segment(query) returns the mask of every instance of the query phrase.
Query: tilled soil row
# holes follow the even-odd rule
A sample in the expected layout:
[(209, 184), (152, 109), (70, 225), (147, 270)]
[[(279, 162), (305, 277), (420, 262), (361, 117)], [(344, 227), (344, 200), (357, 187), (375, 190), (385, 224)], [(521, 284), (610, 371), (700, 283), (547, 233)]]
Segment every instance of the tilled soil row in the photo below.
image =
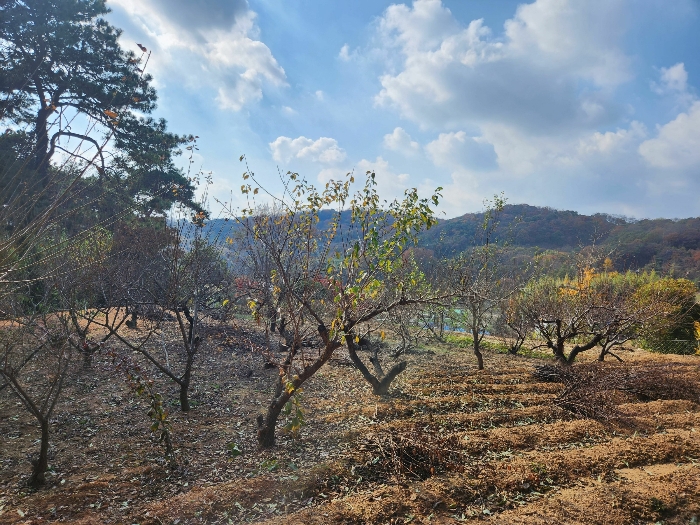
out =
[(264, 523), (385, 523), (392, 519), (407, 520), (409, 516), (426, 516), (438, 514), (445, 518), (452, 516), (482, 516), (491, 515), (539, 500), (544, 493), (581, 483), (614, 481), (616, 469), (641, 467), (672, 462), (687, 462), (700, 455), (700, 446), (693, 431), (673, 430), (645, 437), (615, 438), (602, 444), (565, 451), (531, 451), (520, 455), (478, 456), (463, 466), (463, 471), (432, 477), (424, 481), (383, 487), (365, 494), (357, 494), (340, 498), (325, 505), (305, 510), (281, 520), (274, 520)]
[(548, 525), (552, 523), (594, 523), (602, 525), (624, 525), (632, 523), (649, 523), (684, 524), (697, 522), (700, 511), (700, 468), (692, 464), (658, 464), (659, 469), (653, 468), (621, 469), (616, 472), (617, 478), (612, 481), (593, 482), (557, 491), (525, 507), (506, 510), (492, 519), (492, 523), (505, 524)]

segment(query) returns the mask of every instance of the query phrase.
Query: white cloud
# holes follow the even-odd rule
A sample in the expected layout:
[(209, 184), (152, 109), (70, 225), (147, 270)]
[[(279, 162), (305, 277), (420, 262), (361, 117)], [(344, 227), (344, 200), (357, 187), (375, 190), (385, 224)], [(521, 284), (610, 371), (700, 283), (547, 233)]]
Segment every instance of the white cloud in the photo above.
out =
[(279, 65), (268, 47), (259, 40), (259, 30), (255, 22), (256, 14), (248, 9), (246, 1), (215, 0), (206, 8), (198, 3), (176, 0), (169, 2), (162, 0), (112, 0), (109, 5), (125, 11), (146, 40), (144, 44), (153, 49), (149, 70), (162, 74), (194, 90), (209, 88), (216, 92), (216, 100), (221, 108), (236, 111), (261, 99), (265, 85), (278, 87), (286, 85), (286, 76), (283, 68)]
[(661, 69), (656, 87), (664, 94), (688, 102), (689, 110), (664, 126), (650, 139), (646, 125), (631, 119), (635, 108), (618, 103), (616, 89), (633, 79), (631, 59), (623, 49), (625, 31), (635, 14), (627, 0), (536, 0), (520, 6), (498, 35), (479, 20), (460, 25), (440, 0), (416, 0), (410, 5), (394, 5), (385, 10), (377, 25), (379, 47), (369, 53), (385, 60), (380, 92), (375, 96), (375, 104), (392, 109), (425, 129), (435, 130), (437, 137), (423, 148), (435, 167), (433, 177), (450, 178), (445, 187), (443, 208), (452, 216), (477, 207), (481, 200), (503, 190), (512, 201), (559, 207), (573, 206), (580, 211), (638, 214), (643, 210), (673, 209), (673, 205), (659, 203), (658, 194), (663, 193), (667, 202), (700, 202), (690, 189), (700, 187), (697, 170), (700, 165), (700, 104), (688, 95), (693, 92), (683, 63)]
[(392, 5), (388, 7), (379, 22), (380, 31), (386, 38), (388, 43), (404, 49), (407, 54), (418, 52), (424, 49), (436, 48), (453, 33), (459, 31), (459, 27), (448, 9), (443, 8), (440, 0), (417, 0), (411, 9), (404, 4)]
[(341, 48), (341, 49), (338, 56), (341, 60), (345, 61), (349, 61), (350, 59), (349, 48), (348, 44), (344, 44)]
[(435, 140), (429, 143), (425, 148), (434, 165), (452, 169), (467, 168), (474, 170), (496, 169), (496, 156), (493, 146), (482, 137), (470, 137), (463, 131), (443, 133)]
[(660, 127), (656, 138), (645, 141), (639, 147), (639, 152), (649, 165), (659, 168), (677, 169), (700, 168), (700, 101), (695, 101), (687, 112), (680, 113), (675, 119)]
[(410, 179), (410, 175), (406, 173), (397, 174), (387, 161), (379, 155), (374, 161), (363, 159), (357, 163), (357, 172), (363, 174), (369, 171), (375, 173), (375, 180), (377, 184), (377, 190), (380, 196), (387, 199), (401, 196), (409, 184)]
[(321, 90), (317, 90), (315, 93), (316, 98), (320, 101), (323, 101), (325, 96), (323, 91)]
[(382, 89), (375, 99), (377, 104), (395, 108), (404, 116), (425, 127), (453, 127), (491, 122), (514, 125), (541, 133), (559, 133), (563, 127), (592, 128), (617, 114), (618, 108), (610, 101), (609, 90), (631, 78), (629, 60), (617, 45), (622, 33), (622, 0), (600, 0), (581, 2), (570, 0), (541, 0), (519, 7), (514, 17), (506, 22), (503, 37), (494, 38), (481, 19), (473, 21), (466, 27), (460, 26), (446, 7), (438, 0), (416, 0), (411, 8), (396, 4), (386, 10), (378, 26), (383, 46), (400, 50), (401, 64), (389, 64), (389, 72), (381, 76)]
[(282, 113), (287, 116), (294, 116), (298, 114), (298, 112), (292, 108), (288, 106), (283, 106), (282, 109)]
[(396, 127), (392, 133), (384, 135), (383, 143), (384, 147), (390, 150), (399, 152), (409, 156), (413, 155), (420, 151), (420, 146), (418, 142), (412, 140), (411, 136), (401, 127)]
[[(504, 191), (511, 202), (551, 206), (562, 208), (574, 206), (580, 211), (588, 213), (602, 211), (632, 215), (638, 215), (660, 190), (652, 184), (661, 177), (657, 169), (649, 167), (639, 154), (638, 148), (647, 136), (646, 126), (634, 120), (628, 127), (606, 132), (597, 131), (552, 137), (529, 134), (512, 126), (497, 124), (483, 126), (481, 137), (471, 137), (463, 132), (444, 133), (425, 147), (438, 172), (442, 167), (452, 181), (445, 185), (443, 209), (450, 215), (462, 214), (467, 210), (476, 210), (483, 199)], [(474, 146), (491, 147), (496, 160), (487, 168), (479, 169), (472, 156)], [(623, 202), (634, 202), (637, 208), (623, 206)], [(666, 193), (676, 191), (671, 185), (663, 188)]]
[(630, 79), (630, 61), (618, 46), (624, 31), (626, 10), (623, 0), (597, 0), (582, 2), (575, 0), (538, 0), (532, 3), (520, 5), (514, 17), (505, 23), (506, 43), (506, 52), (527, 60), (537, 67), (553, 68), (561, 73), (591, 81), (598, 86), (616, 86)]
[(328, 137), (321, 137), (315, 141), (302, 136), (293, 139), (284, 136), (280, 136), (273, 142), (269, 143), (273, 158), (276, 162), (287, 163), (293, 159), (297, 159), (328, 164), (336, 164), (342, 162), (346, 157), (345, 151), (339, 147), (336, 140)]
[(659, 82), (652, 81), (650, 84), (652, 91), (659, 95), (673, 97), (679, 107), (686, 108), (692, 104), (697, 98), (694, 93), (689, 87), (688, 82), (688, 75), (684, 63), (680, 62), (668, 68), (660, 68), (659, 73)]
[(582, 156), (603, 154), (608, 155), (618, 153), (623, 149), (638, 145), (640, 140), (644, 139), (647, 134), (646, 127), (641, 123), (637, 121), (633, 121), (630, 125), (629, 129), (619, 129), (614, 132), (610, 131), (604, 133), (596, 132), (579, 140), (578, 153)]
[(661, 68), (659, 83), (653, 82), (651, 84), (652, 90), (658, 94), (675, 93), (685, 93), (687, 90), (687, 85), (688, 75), (685, 69), (684, 63), (680, 62), (668, 68)]

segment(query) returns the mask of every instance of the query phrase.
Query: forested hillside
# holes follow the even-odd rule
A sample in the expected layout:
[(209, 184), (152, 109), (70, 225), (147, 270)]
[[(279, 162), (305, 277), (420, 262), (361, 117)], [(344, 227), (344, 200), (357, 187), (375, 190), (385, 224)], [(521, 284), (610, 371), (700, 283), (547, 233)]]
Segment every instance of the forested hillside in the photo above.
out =
[[(670, 219), (634, 220), (603, 214), (585, 215), (572, 211), (561, 211), (550, 208), (521, 204), (504, 206), (494, 238), (500, 243), (507, 243), (518, 251), (539, 249), (561, 252), (569, 252), (594, 243), (610, 252), (614, 267), (618, 270), (654, 269), (658, 272), (690, 277), (696, 281), (700, 276), (700, 218), (674, 220)], [(453, 219), (441, 220), (437, 226), (422, 233), (419, 242), (421, 247), (431, 250), (438, 257), (453, 256), (480, 242), (477, 234), (484, 219), (484, 213), (470, 213)]]
[[(562, 211), (551, 208), (520, 204), (504, 206), (494, 237), (497, 243), (510, 245), (520, 255), (530, 255), (537, 251), (550, 251), (555, 259), (557, 254), (562, 256), (595, 243), (609, 253), (615, 270), (654, 270), (660, 273), (690, 278), (696, 281), (700, 280), (700, 218), (674, 219), (649, 219), (637, 220), (604, 214), (585, 215), (572, 211)], [(484, 213), (469, 213), (456, 218), (438, 221), (438, 225), (419, 234), (419, 245), (439, 258), (454, 256), (481, 242), (479, 236), (484, 218)], [(214, 219), (207, 226), (210, 239), (219, 239), (234, 235), (236, 222)], [(333, 215), (332, 210), (322, 210), (319, 215), (319, 230), (326, 229)], [(340, 222), (341, 228), (350, 221), (345, 213)]]

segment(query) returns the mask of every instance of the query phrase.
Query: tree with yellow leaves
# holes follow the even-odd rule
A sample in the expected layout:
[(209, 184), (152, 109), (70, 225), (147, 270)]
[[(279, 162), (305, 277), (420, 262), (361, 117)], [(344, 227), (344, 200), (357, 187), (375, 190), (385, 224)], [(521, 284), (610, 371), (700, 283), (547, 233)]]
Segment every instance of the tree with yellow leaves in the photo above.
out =
[[(229, 216), (240, 223), (241, 233), (236, 242), (239, 255), (265, 258), (257, 263), (248, 260), (248, 267), (263, 269), (266, 275), (251, 276), (251, 281), (260, 281), (260, 285), (251, 286), (249, 306), (254, 317), (266, 323), (270, 323), (270, 303), (277, 309), (276, 327), (285, 339), (284, 355), (276, 354), (270, 358), (280, 366), (274, 393), (265, 413), (258, 417), (258, 443), (261, 448), (275, 444), (275, 429), (279, 416), (305, 382), (315, 374), (343, 344), (347, 344), (352, 361), (377, 394), (385, 393), (392, 378), (404, 368), (387, 372), (388, 379), (374, 377), (358, 355), (359, 328), (382, 314), (407, 305), (433, 301), (439, 294), (425, 287), (419, 272), (406, 263), (404, 256), (420, 231), (435, 224), (432, 207), (438, 203), (439, 189), (428, 199), (420, 198), (415, 189), (407, 190), (403, 199), (382, 206), (376, 190), (375, 173), (368, 173), (361, 190), (352, 192), (354, 177), (349, 174), (345, 180), (329, 182), (320, 190), (294, 173), (286, 174), (280, 196), (261, 188), (249, 169), (244, 174), (243, 194), (250, 199), (243, 209), (228, 208)], [(274, 207), (260, 206), (256, 200), (257, 193), (265, 194), (275, 203)], [(332, 214), (330, 220), (321, 223), (321, 212)]]

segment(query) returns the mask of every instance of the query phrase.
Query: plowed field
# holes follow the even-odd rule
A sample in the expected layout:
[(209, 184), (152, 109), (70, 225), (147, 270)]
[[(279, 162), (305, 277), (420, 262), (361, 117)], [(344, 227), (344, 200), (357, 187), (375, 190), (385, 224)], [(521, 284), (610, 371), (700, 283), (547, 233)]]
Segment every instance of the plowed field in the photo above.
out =
[[(700, 399), (655, 399), (626, 395), (615, 397), (617, 417), (589, 419), (560, 408), (555, 401), (565, 388), (562, 383), (538, 381), (531, 373), (540, 360), (487, 353), (485, 371), (476, 371), (474, 359), (465, 351), (445, 346), (407, 356), (410, 364), (387, 398), (376, 398), (341, 352), (306, 387), (301, 403), (307, 423), (297, 438), (280, 433), (277, 448), (259, 453), (254, 446), (254, 420), (268, 399), (275, 370), (265, 370), (260, 357), (212, 341), (201, 358), (194, 377), (193, 410), (187, 415), (172, 411), (177, 466), (163, 461), (160, 446), (149, 437), (146, 407), (114, 376), (105, 360), (72, 380), (52, 425), (51, 470), (47, 487), (34, 492), (24, 487), (39, 434), (32, 420), (5, 391), (0, 397), (0, 523), (177, 523), (356, 524), (451, 523), (476, 520), (504, 523), (551, 524), (699, 523), (700, 517)], [(699, 380), (700, 357), (658, 356), (640, 351), (625, 355), (626, 363), (605, 363), (608, 367), (678, 365), (676, 371)], [(176, 391), (163, 381), (159, 385), (167, 399), (177, 399)], [(230, 453), (234, 445), (243, 451), (237, 458)]]

